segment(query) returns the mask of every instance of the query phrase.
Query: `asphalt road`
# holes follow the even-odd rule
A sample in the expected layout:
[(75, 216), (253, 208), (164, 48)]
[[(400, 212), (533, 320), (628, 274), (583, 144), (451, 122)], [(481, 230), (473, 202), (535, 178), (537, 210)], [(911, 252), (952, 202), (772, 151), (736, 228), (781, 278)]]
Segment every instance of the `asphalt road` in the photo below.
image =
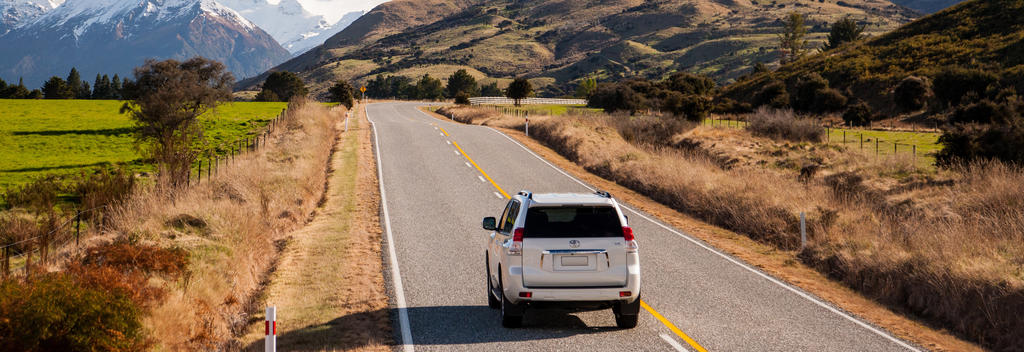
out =
[(554, 311), (528, 311), (522, 329), (501, 328), (498, 312), (486, 306), (484, 254), (487, 232), (479, 227), (482, 217), (498, 215), (507, 201), (481, 171), (509, 194), (525, 189), (537, 192), (591, 192), (590, 188), (558, 170), (506, 136), (489, 128), (442, 121), (418, 111), (414, 103), (369, 104), (367, 111), (374, 128), (384, 197), (390, 266), (389, 273), (394, 285), (396, 335), (405, 350), (632, 351), (708, 350), (713, 351), (896, 351), (916, 348), (850, 316), (808, 294), (784, 284), (685, 235), (685, 230), (669, 228), (641, 213), (626, 210), (640, 246), (643, 281), (642, 298), (653, 310), (643, 311), (636, 329), (617, 330), (611, 311), (565, 313)]

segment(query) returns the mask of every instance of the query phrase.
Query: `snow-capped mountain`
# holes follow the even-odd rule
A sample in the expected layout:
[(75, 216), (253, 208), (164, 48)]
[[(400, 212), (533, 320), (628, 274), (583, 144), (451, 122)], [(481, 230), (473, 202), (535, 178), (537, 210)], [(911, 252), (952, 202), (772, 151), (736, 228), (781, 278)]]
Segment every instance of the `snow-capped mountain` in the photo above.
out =
[(0, 0), (0, 35), (5, 34), (19, 25), (24, 23), (29, 22), (60, 5), (63, 1), (58, 2), (50, 0)]
[(0, 51), (0, 77), (9, 78), (24, 77), (29, 85), (41, 84), (47, 77), (54, 75), (63, 76), (74, 66), (86, 77), (100, 73), (118, 73), (128, 75), (147, 58), (166, 58), (185, 59), (195, 56), (201, 56), (223, 62), (239, 79), (258, 74), (291, 56), (268, 34), (235, 11), (213, 0), (67, 0), (63, 4), (26, 23), (22, 23), (0, 38), (0, 47), (17, 49)]
[(280, 0), (278, 4), (273, 4), (268, 0), (218, 0), (224, 5), (237, 11), (247, 19), (253, 22), (272, 36), (286, 49), (293, 54), (300, 54), (315, 46), (323, 43), (325, 39), (342, 30), (357, 19), (363, 12), (352, 12), (345, 15), (336, 23), (329, 23), (324, 16), (314, 14), (308, 11), (296, 0)]

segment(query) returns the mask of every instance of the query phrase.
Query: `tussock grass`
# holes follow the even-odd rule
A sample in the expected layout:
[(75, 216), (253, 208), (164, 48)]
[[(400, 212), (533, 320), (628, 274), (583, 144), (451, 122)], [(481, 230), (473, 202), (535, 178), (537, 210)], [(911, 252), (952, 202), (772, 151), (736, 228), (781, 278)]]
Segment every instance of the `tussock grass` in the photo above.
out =
[[(1024, 316), (1024, 238), (1024, 169), (992, 162), (969, 165), (938, 179), (918, 171), (909, 157), (893, 156), (870, 161), (863, 155), (843, 153), (838, 162), (843, 169), (800, 183), (791, 170), (752, 166), (725, 168), (704, 153), (693, 153), (623, 136), (644, 134), (642, 125), (633, 127), (614, 116), (531, 118), (530, 136), (593, 173), (637, 191), (675, 209), (782, 249), (791, 250), (805, 263), (872, 298), (952, 330), (965, 337), (994, 349), (1008, 350), (1024, 345)], [(465, 122), (521, 129), (516, 119), (475, 108), (448, 108), (442, 113), (453, 113)], [(806, 250), (799, 251), (798, 212), (808, 212), (810, 241)], [(898, 185), (882, 189), (873, 183), (892, 182), (893, 177), (903, 180)]]
[(174, 285), (166, 300), (154, 309), (146, 324), (162, 348), (176, 350), (236, 349), (240, 347), (234, 340), (248, 324), (248, 318), (268, 272), (273, 266), (285, 234), (307, 222), (323, 195), (327, 168), (336, 135), (336, 121), (344, 114), (342, 109), (329, 110), (318, 104), (293, 103), (284, 122), (270, 138), (266, 148), (242, 156), (229, 165), (220, 169), (211, 182), (204, 182), (171, 195), (153, 187), (140, 190), (109, 215), (111, 231), (131, 241), (186, 249), (189, 254), (189, 274)]
[(819, 142), (823, 140), (825, 135), (825, 129), (820, 126), (819, 122), (813, 119), (803, 119), (796, 116), (792, 110), (777, 110), (761, 107), (753, 114), (748, 117), (746, 128), (755, 135), (767, 137), (774, 139), (783, 139), (796, 142), (801, 142), (805, 141), (814, 142)]

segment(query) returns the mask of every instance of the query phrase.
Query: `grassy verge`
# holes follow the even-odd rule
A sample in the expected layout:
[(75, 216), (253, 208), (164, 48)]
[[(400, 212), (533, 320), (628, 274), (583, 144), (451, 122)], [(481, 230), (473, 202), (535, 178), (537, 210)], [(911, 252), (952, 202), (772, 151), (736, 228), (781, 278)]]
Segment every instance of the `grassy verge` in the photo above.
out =
[(337, 122), (344, 113), (341, 109), (328, 110), (318, 104), (297, 104), (289, 108), (287, 115), (262, 149), (242, 155), (219, 172), (211, 181), (190, 187), (173, 195), (163, 194), (153, 189), (142, 189), (110, 215), (109, 236), (160, 247), (180, 248), (188, 253), (188, 272), (182, 280), (165, 283), (169, 289), (166, 298), (154, 306), (144, 324), (161, 350), (211, 350), (238, 349), (242, 346), (234, 339), (249, 327), (249, 313), (259, 309), (255, 297), (265, 283), (267, 272), (274, 267), (285, 235), (307, 223), (323, 196), (329, 159), (335, 142)]
[[(288, 244), (266, 290), (265, 303), (278, 308), (278, 346), (292, 350), (329, 350), (388, 351), (393, 343), (381, 257), (381, 230), (378, 216), (379, 200), (369, 125), (362, 113), (350, 121), (349, 132), (342, 134), (333, 156), (325, 199), (314, 220), (305, 227), (289, 235)], [(263, 351), (264, 326), (261, 320), (250, 325), (243, 341), (248, 351)]]
[[(1024, 177), (1022, 170), (993, 165), (981, 166), (937, 180), (927, 177), (910, 177), (882, 191), (864, 181), (861, 174), (874, 173), (888, 166), (844, 158), (837, 169), (812, 177), (807, 183), (799, 182), (796, 171), (765, 166), (765, 162), (725, 166), (700, 143), (673, 144), (704, 132), (703, 128), (680, 129), (668, 142), (654, 143), (641, 138), (625, 139), (623, 135), (639, 135), (658, 122), (624, 122), (613, 117), (540, 119), (531, 121), (531, 144), (552, 149), (581, 170), (600, 176), (660, 203), (651, 208), (664, 207), (729, 230), (723, 235), (711, 234), (709, 241), (770, 272), (831, 301), (907, 339), (936, 350), (973, 350), (977, 347), (903, 317), (836, 286), (837, 282), (886, 306), (999, 350), (1020, 345), (1015, 332), (1023, 323), (1015, 313), (1024, 300), (1021, 237), (1011, 229), (1024, 225), (1024, 217), (1015, 199), (1024, 198), (1024, 189), (1013, 184)], [(456, 116), (465, 122), (522, 130), (521, 121), (491, 111), (459, 107)], [(811, 239), (807, 250), (799, 250), (799, 235), (794, 225), (800, 210), (809, 212)], [(745, 146), (753, 141), (772, 147), (786, 146), (766, 139), (754, 139), (747, 134), (739, 138)], [(731, 231), (756, 241), (749, 242), (729, 236)], [(808, 151), (809, 146), (791, 145), (788, 149)], [(873, 178), (868, 181), (894, 182), (890, 179)]]
[[(147, 171), (150, 167), (138, 156), (132, 135), (133, 123), (127, 115), (119, 114), (120, 101), (105, 100), (1, 100), (0, 105), (0, 150), (6, 151), (0, 155), (0, 189), (26, 183), (32, 179), (49, 174), (67, 174), (111, 164), (126, 164), (136, 171)], [(204, 133), (209, 146), (213, 147), (235, 141), (264, 126), (285, 108), (286, 103), (231, 103), (223, 105), (201, 117)]]

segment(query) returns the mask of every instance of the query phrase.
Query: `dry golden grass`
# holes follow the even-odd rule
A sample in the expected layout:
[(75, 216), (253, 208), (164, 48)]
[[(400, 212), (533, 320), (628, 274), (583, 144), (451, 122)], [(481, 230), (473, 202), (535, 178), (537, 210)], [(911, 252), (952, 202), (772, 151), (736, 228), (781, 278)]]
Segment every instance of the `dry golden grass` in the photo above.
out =
[[(369, 124), (362, 113), (359, 118), (351, 121), (349, 132), (341, 135), (332, 160), (326, 199), (317, 216), (310, 224), (294, 232), (266, 291), (266, 303), (278, 307), (278, 345), (289, 350), (325, 350), (388, 351), (393, 342), (381, 256), (381, 230), (378, 213), (380, 202)], [(264, 325), (261, 319), (250, 325), (243, 341), (248, 351), (263, 351)]]
[[(833, 157), (828, 162), (832, 168), (805, 183), (797, 181), (797, 170), (770, 163), (762, 154), (760, 161), (727, 168), (706, 154), (628, 142), (608, 117), (539, 118), (531, 118), (530, 135), (590, 172), (634, 190), (672, 208), (779, 248), (793, 250), (804, 263), (872, 298), (997, 350), (1024, 345), (1020, 332), (1024, 327), (1024, 257), (1024, 170), (999, 164), (981, 164), (937, 175), (919, 172), (910, 161), (895, 157), (870, 160), (864, 156), (830, 152), (829, 147), (784, 144), (766, 140), (757, 141), (766, 149), (818, 150), (801, 156)], [(456, 108), (439, 111), (466, 122), (522, 130), (516, 118), (502, 116), (482, 108)], [(798, 212), (809, 212), (811, 240), (807, 249), (799, 253)], [(684, 135), (699, 134), (701, 127)], [(842, 179), (829, 175), (853, 175)]]
[(111, 231), (131, 241), (186, 249), (189, 254), (189, 274), (173, 287), (166, 301), (154, 308), (146, 323), (160, 349), (179, 350), (235, 349), (239, 347), (234, 339), (247, 326), (267, 273), (275, 264), (280, 240), (290, 231), (306, 223), (323, 196), (328, 163), (337, 132), (335, 124), (345, 111), (337, 108), (329, 111), (319, 104), (294, 104), (289, 109), (287, 118), (270, 137), (265, 147), (237, 158), (234, 162), (220, 168), (213, 179), (180, 191), (172, 197), (152, 188), (141, 190), (111, 214)]

